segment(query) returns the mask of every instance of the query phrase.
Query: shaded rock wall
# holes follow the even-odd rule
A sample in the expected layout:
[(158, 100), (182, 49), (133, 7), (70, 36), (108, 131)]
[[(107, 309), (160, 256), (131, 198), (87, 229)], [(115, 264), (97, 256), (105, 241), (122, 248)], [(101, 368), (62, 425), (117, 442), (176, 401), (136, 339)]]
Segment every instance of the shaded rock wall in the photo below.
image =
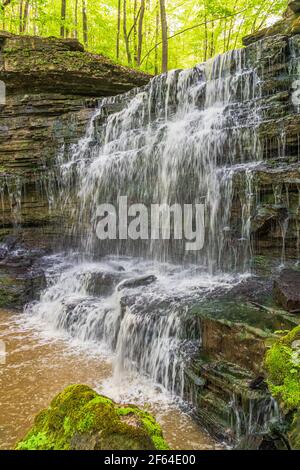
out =
[(59, 151), (63, 152), (83, 135), (88, 121), (100, 97), (118, 94), (147, 83), (149, 79), (147, 75), (114, 64), (104, 57), (84, 52), (84, 48), (78, 41), (13, 35), (5, 32), (0, 32), (0, 79), (5, 83), (7, 92), (6, 103), (0, 110), (0, 195), (2, 208), (0, 226), (0, 237), (11, 231), (13, 225), (22, 224), (22, 234), (26, 241), (34, 243), (55, 235), (58, 227), (58, 217), (54, 210), (49, 213), (49, 184), (51, 171)]

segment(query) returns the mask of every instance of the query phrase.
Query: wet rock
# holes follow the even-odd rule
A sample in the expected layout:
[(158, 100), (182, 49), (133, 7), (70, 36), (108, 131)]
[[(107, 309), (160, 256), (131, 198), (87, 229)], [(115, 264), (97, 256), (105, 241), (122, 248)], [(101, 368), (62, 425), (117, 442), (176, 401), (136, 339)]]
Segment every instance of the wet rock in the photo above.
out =
[(255, 377), (255, 379), (251, 380), (249, 384), (249, 388), (253, 390), (262, 389), (266, 390), (267, 389), (267, 385), (265, 381), (265, 377), (261, 375), (262, 376)]
[(291, 313), (300, 313), (300, 272), (292, 269), (284, 269), (281, 273), (278, 279), (274, 280), (274, 296), (278, 304)]
[(299, 409), (296, 413), (295, 411), (292, 421), (290, 429), (289, 434), (288, 434), (292, 449), (296, 450), (300, 450), (300, 412)]
[(165, 450), (169, 448), (164, 440), (161, 429), (152, 416), (133, 405), (119, 405), (108, 398), (100, 395), (85, 385), (73, 385), (68, 387), (54, 398), (48, 408), (40, 412), (36, 417), (33, 427), (24, 438), (16, 446), (16, 450), (156, 450)]
[(30, 250), (19, 244), (18, 239), (10, 236), (6, 241), (0, 253), (0, 307), (5, 308), (21, 308), (30, 301), (38, 299), (41, 291), (46, 287), (46, 280), (44, 272), (39, 266), (39, 259), (45, 254), (43, 250)]
[(124, 281), (118, 286), (118, 290), (121, 290), (125, 288), (132, 289), (130, 288), (135, 288), (143, 286), (147, 286), (157, 281), (157, 280), (156, 276), (152, 275), (147, 275), (149, 276), (143, 276), (136, 278), (128, 279)]
[(85, 284), (88, 294), (95, 296), (109, 295), (113, 293), (116, 285), (121, 281), (122, 277), (122, 271), (114, 272), (108, 272), (102, 271), (104, 272), (90, 272), (84, 275), (85, 279)]
[(290, 450), (289, 444), (287, 440), (284, 436), (268, 434), (250, 434), (243, 437), (235, 448), (237, 450)]
[[(185, 372), (185, 396), (194, 404), (196, 416), (209, 432), (217, 439), (236, 445), (240, 438), (254, 429), (258, 432), (262, 432), (272, 418), (277, 414), (269, 392), (265, 390), (249, 390), (249, 381), (253, 380), (253, 375), (250, 371), (235, 364), (221, 360), (216, 360), (204, 350), (192, 360)], [(202, 383), (195, 382), (195, 377), (201, 377)]]

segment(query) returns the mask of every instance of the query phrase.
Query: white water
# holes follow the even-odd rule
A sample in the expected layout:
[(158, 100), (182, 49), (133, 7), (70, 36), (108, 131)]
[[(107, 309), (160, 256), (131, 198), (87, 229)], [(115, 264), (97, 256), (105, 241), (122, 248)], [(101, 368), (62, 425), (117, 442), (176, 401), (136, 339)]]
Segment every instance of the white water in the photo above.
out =
[[(150, 257), (163, 262), (180, 260), (200, 264), (211, 273), (247, 270), (249, 266), (250, 232), (248, 218), (238, 221), (231, 221), (233, 199), (237, 196), (250, 214), (248, 187), (240, 189), (239, 194), (233, 194), (233, 178), (240, 172), (250, 171), (254, 163), (262, 159), (262, 151), (258, 136), (260, 86), (255, 70), (248, 66), (244, 50), (230, 52), (195, 68), (183, 71), (177, 70), (154, 78), (146, 87), (116, 98), (103, 99), (91, 122), (86, 135), (73, 150), (71, 158), (64, 162), (59, 161), (61, 172), (61, 200), (68, 204), (74, 196), (77, 201), (73, 210), (73, 233), (81, 242), (81, 249), (92, 254), (115, 253)], [(96, 209), (99, 203), (118, 203), (119, 196), (127, 196), (130, 203), (142, 203), (149, 207), (151, 203), (184, 204), (205, 203), (206, 210), (205, 245), (203, 250), (193, 254), (185, 252), (183, 241), (123, 242), (100, 244), (95, 235)], [(121, 109), (117, 112), (111, 112), (114, 108)]]
[[(149, 377), (153, 383), (161, 385), (173, 394), (183, 397), (185, 354), (186, 350), (189, 354), (198, 344), (199, 340), (192, 342), (185, 331), (183, 320), (189, 305), (198, 299), (202, 300), (216, 289), (227, 290), (240, 281), (241, 277), (225, 276), (213, 276), (199, 272), (196, 266), (191, 266), (183, 270), (180, 266), (127, 258), (108, 257), (99, 262), (76, 263), (73, 258), (62, 258), (57, 255), (46, 259), (49, 266), (47, 273), (49, 286), (42, 295), (40, 301), (26, 306), (26, 323), (52, 336), (59, 336), (70, 339), (75, 347), (84, 347), (89, 351), (94, 351), (113, 358), (115, 386), (120, 382), (124, 384), (124, 376), (139, 372), (141, 376)], [(126, 288), (126, 281), (152, 275), (157, 279), (152, 284)]]

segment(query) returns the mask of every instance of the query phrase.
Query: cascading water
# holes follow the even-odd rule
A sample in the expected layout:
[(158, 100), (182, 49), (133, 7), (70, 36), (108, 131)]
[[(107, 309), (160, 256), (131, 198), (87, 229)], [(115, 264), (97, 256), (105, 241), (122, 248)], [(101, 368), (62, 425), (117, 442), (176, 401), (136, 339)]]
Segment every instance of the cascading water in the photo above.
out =
[[(203, 265), (209, 272), (242, 270), (249, 260), (249, 235), (248, 224), (236, 227), (231, 222), (231, 208), (234, 195), (232, 181), (236, 172), (243, 172), (250, 164), (261, 159), (261, 150), (256, 130), (259, 123), (258, 100), (260, 93), (259, 82), (255, 70), (248, 68), (244, 50), (230, 52), (194, 69), (182, 71), (178, 70), (154, 78), (148, 86), (122, 97), (104, 99), (94, 117), (86, 136), (74, 150), (70, 160), (61, 165), (62, 189), (61, 199), (69, 202), (71, 194), (77, 198), (73, 215), (73, 230), (76, 235), (81, 234), (81, 248), (91, 253), (115, 252), (130, 255), (150, 256), (161, 261), (187, 260)], [(205, 241), (204, 249), (194, 254), (185, 252), (183, 242), (176, 240), (159, 240), (146, 243), (141, 241), (109, 243), (107, 247), (102, 242), (100, 247), (96, 236), (97, 208), (100, 203), (113, 203), (117, 207), (119, 196), (126, 196), (131, 203), (141, 203), (149, 207), (153, 204), (189, 204), (204, 203), (206, 212)], [(115, 107), (122, 109), (105, 117), (107, 110)]]
[[(250, 67), (245, 50), (233, 51), (190, 70), (178, 70), (153, 78), (147, 86), (117, 97), (103, 99), (89, 125), (85, 136), (74, 148), (67, 159), (63, 154), (57, 159), (59, 196), (78, 249), (85, 259), (68, 258), (60, 265), (59, 258), (52, 259), (48, 274), (48, 287), (38, 302), (27, 306), (28, 317), (58, 331), (67, 332), (72, 338), (99, 346), (106, 353), (115, 354), (115, 376), (120, 378), (123, 372), (136, 371), (149, 377), (175, 394), (184, 396), (184, 376), (185, 358), (190, 357), (199, 346), (199, 338), (192, 340), (185, 329), (184, 318), (188, 307), (215, 289), (227, 289), (240, 279), (236, 273), (248, 272), (250, 259), (250, 222), (253, 203), (252, 170), (264, 156), (257, 130), (260, 122), (260, 84), (256, 71)], [(97, 208), (100, 203), (118, 204), (119, 196), (126, 196), (131, 203), (154, 204), (190, 204), (205, 203), (205, 243), (202, 251), (187, 253), (182, 240), (122, 241), (101, 242), (96, 238)], [(234, 179), (238, 175), (245, 183), (238, 195), (234, 189)], [(242, 218), (233, 217), (233, 204), (241, 204)]]

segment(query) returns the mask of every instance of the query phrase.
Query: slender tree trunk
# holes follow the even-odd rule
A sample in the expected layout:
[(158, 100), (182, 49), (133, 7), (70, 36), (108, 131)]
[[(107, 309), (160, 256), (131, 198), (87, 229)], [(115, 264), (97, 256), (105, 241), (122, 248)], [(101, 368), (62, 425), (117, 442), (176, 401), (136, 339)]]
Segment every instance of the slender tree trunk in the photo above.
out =
[(78, 37), (78, 0), (75, 0), (74, 9), (74, 30), (73, 35), (76, 40)]
[(145, 11), (145, 0), (141, 0), (141, 7), (139, 19), (138, 32), (138, 41), (137, 58), (137, 62), (136, 60), (137, 66), (140, 66), (142, 52), (143, 40), (143, 26)]
[(133, 25), (133, 42), (134, 56), (133, 61), (134, 59), (134, 64), (137, 65), (137, 14), (138, 16), (137, 7), (137, 0), (134, 0), (134, 4)]
[(121, 22), (121, 0), (118, 0), (118, 6), (117, 25), (117, 29), (116, 48), (116, 57), (118, 61), (120, 54), (120, 40)]
[(34, 13), (33, 17), (34, 15), (33, 22), (33, 31), (34, 35), (37, 35), (38, 29), (37, 31), (37, 26), (36, 21), (38, 17), (38, 5), (36, 0), (34, 2)]
[(126, 50), (128, 65), (131, 65), (132, 63), (131, 53), (130, 51), (129, 38), (127, 32), (127, 4), (126, 0), (124, 0), (123, 5), (123, 28), (124, 38), (126, 49)]
[(160, 0), (160, 13), (161, 17), (162, 39), (162, 72), (164, 73), (168, 71), (168, 34), (167, 17), (166, 13), (165, 0)]
[(204, 46), (204, 61), (208, 60), (207, 59), (208, 45), (208, 35), (207, 20), (207, 16), (206, 5), (205, 5), (204, 22), (205, 23), (204, 26), (205, 35)]
[[(158, 44), (159, 40), (159, 6), (158, 1), (160, 0), (157, 0), (156, 11), (156, 18), (155, 37), (155, 44)], [(155, 48), (154, 67), (154, 72), (156, 76), (159, 73), (158, 68), (158, 47)]]
[(23, 31), (23, 0), (20, 1), (19, 12), (19, 31), (21, 35)]
[(212, 26), (210, 42), (210, 59), (214, 54), (214, 49), (215, 51), (214, 42), (214, 23), (213, 21)]
[(66, 1), (68, 0), (62, 0), (61, 3), (61, 22), (60, 35), (63, 39), (65, 37), (66, 33), (65, 27), (66, 13)]
[(88, 45), (88, 28), (87, 9), (87, 5), (86, 0), (82, 0), (82, 15), (83, 33), (83, 41), (85, 46), (87, 47)]
[(25, 7), (24, 6), (23, 23), (23, 32), (26, 32), (27, 26), (29, 15), (29, 1), (31, 0), (26, 0)]

